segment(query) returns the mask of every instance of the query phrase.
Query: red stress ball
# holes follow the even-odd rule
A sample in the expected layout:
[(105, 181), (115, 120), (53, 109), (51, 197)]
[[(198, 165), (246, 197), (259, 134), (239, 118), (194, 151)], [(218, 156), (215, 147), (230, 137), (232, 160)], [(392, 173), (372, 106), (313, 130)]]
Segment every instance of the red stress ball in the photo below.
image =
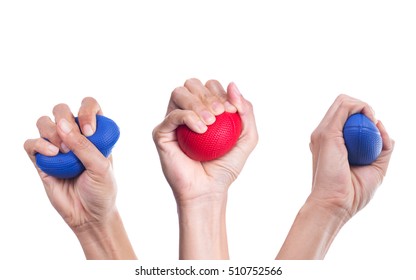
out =
[(185, 154), (192, 159), (198, 161), (208, 161), (216, 159), (224, 155), (232, 149), (236, 143), (241, 133), (241, 119), (238, 113), (231, 113), (225, 112), (220, 115), (216, 116), (216, 121), (211, 125), (209, 125), (207, 131), (201, 134), (191, 131), (187, 126), (183, 125), (179, 126), (176, 131), (177, 135), (177, 139), (180, 147)]

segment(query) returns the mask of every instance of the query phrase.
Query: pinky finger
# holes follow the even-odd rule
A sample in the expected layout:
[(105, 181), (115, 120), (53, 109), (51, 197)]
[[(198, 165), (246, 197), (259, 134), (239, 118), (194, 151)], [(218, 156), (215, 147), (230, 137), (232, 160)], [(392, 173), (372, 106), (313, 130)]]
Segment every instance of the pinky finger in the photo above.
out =
[(28, 155), (32, 158), (37, 154), (35, 153), (40, 153), (47, 156), (54, 156), (58, 154), (59, 150), (60, 149), (43, 138), (40, 138), (36, 139), (30, 139), (26, 140), (24, 144), (24, 148)]

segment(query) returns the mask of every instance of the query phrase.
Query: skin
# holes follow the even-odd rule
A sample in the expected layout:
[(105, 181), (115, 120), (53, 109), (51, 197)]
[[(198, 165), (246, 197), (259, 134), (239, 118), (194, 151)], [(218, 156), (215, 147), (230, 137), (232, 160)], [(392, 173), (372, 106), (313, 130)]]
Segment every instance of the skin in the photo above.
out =
[[(394, 142), (389, 136), (383, 124), (375, 118), (374, 112), (370, 106), (364, 102), (346, 95), (339, 95), (311, 136), (310, 149), (312, 153), (313, 169), (312, 191), (296, 217), (284, 243), (275, 259), (323, 259), (327, 252), (332, 242), (342, 227), (346, 223), (359, 211), (367, 205), (382, 182), (386, 174), (390, 159), (394, 146)], [(343, 137), (343, 126), (349, 116), (359, 112), (363, 113), (375, 123), (380, 131), (383, 142), (382, 152), (376, 161), (367, 166), (349, 166), (348, 157)]]
[[(78, 114), (79, 122), (82, 132), (78, 127), (70, 110), (66, 104), (58, 104), (53, 108), (54, 121), (45, 115), (37, 120), (40, 138), (34, 139), (29, 139), (24, 143), (24, 147), (30, 159), (33, 163), (39, 175), (51, 204), (62, 217), (78, 238), (87, 259), (137, 259), (129, 240), (116, 206), (117, 185), (113, 173), (111, 156), (106, 159), (86, 137), (94, 134), (96, 127), (96, 114), (102, 115), (102, 111), (97, 101), (90, 97), (86, 97), (82, 102)], [(36, 166), (35, 154), (39, 153), (49, 156), (55, 156), (59, 151), (67, 152), (71, 149), (81, 161), (86, 169), (82, 174), (73, 179), (60, 179), (47, 175)]]
[[(173, 91), (169, 102), (165, 120), (153, 129), (153, 137), (160, 159), (164, 174), (172, 190), (177, 203), (180, 236), (179, 253), (179, 259), (229, 259), (225, 216), (228, 190), (233, 181), (237, 178), (250, 154), (257, 144), (258, 137), (252, 104), (243, 97), (235, 84), (230, 82), (226, 91), (217, 80), (210, 80), (204, 85), (197, 79), (189, 79), (184, 84)], [(207, 126), (215, 122), (215, 116), (225, 112), (239, 112), (242, 122), (242, 133), (236, 145), (229, 153), (218, 159), (206, 162), (194, 161), (184, 154), (178, 144), (176, 137), (176, 127), (185, 124), (196, 133), (203, 133), (207, 130)]]

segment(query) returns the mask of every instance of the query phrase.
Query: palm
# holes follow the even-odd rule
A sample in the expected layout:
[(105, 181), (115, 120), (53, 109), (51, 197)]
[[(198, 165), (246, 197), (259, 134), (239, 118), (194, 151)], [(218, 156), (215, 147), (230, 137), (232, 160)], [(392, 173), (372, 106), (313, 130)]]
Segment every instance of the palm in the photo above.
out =
[(371, 199), (375, 192), (377, 188), (382, 182), (385, 172), (382, 168), (383, 165), (388, 163), (388, 158), (387, 153), (383, 152), (382, 153), (379, 158), (372, 165), (359, 167), (351, 167), (352, 180), (354, 187), (354, 196), (353, 209), (357, 212), (363, 208)]
[(375, 163), (365, 166), (350, 166), (347, 159), (347, 153), (345, 147), (334, 146), (319, 155), (323, 158), (322, 162), (327, 162), (331, 163), (314, 168), (315, 172), (318, 168), (321, 172), (316, 174), (317, 178), (314, 185), (314, 197), (318, 197), (319, 199), (331, 202), (335, 202), (337, 206), (340, 206), (349, 212), (352, 216), (366, 206), (371, 199), (377, 188), (381, 183), (384, 176), (383, 166), (388, 163), (390, 153), (383, 151)]
[[(201, 162), (192, 160), (181, 151), (176, 141), (165, 141), (168, 142), (167, 146), (164, 150), (172, 151), (173, 154), (162, 156), (162, 163), (166, 177), (173, 189), (176, 198), (182, 200), (188, 200), (207, 195), (218, 193), (223, 193), (227, 191), (228, 187), (236, 178), (243, 167), (246, 157), (238, 147), (242, 145), (240, 143), (226, 155), (219, 159), (206, 162)], [(171, 158), (175, 158), (179, 164), (169, 165), (168, 163)], [(166, 135), (166, 139), (174, 139), (172, 135)]]
[[(103, 184), (99, 182), (94, 182), (86, 170), (80, 176), (74, 179), (59, 179), (42, 174), (42, 176), (46, 191), (51, 203), (67, 223), (70, 227), (75, 227), (92, 220), (97, 219), (104, 214), (112, 205), (112, 200), (108, 198), (110, 192), (115, 198), (115, 184)], [(113, 186), (111, 187), (106, 187), (106, 185)]]

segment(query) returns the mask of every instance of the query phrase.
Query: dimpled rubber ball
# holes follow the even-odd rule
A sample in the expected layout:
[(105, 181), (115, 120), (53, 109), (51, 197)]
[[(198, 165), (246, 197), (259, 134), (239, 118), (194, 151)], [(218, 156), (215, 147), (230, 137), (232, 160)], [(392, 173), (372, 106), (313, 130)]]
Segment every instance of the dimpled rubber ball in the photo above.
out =
[(208, 161), (216, 159), (224, 155), (232, 149), (236, 143), (241, 133), (241, 119), (238, 113), (231, 113), (225, 112), (215, 117), (216, 118), (215, 122), (209, 126), (206, 132), (201, 134), (191, 131), (187, 126), (183, 125), (179, 126), (176, 131), (177, 135), (177, 139), (180, 147), (185, 154), (192, 159), (198, 161)]
[(381, 152), (382, 148), (382, 139), (379, 131), (375, 124), (367, 117), (360, 113), (349, 116), (345, 124), (343, 130), (343, 134), (348, 154), (348, 160), (350, 165), (355, 166), (369, 165), (377, 159)]
[[(85, 169), (85, 167), (72, 151), (65, 153), (59, 153), (55, 156), (47, 156), (40, 154), (36, 154), (36, 164), (45, 173), (56, 178), (67, 179), (73, 178), (79, 176)], [(86, 137), (90, 142), (95, 145), (100, 152), (106, 157), (110, 155), (113, 148), (120, 136), (120, 130), (116, 123), (112, 120), (104, 116), (98, 115), (96, 117), (96, 131), (92, 136)], [(78, 118), (75, 118), (76, 123), (78, 124)]]

